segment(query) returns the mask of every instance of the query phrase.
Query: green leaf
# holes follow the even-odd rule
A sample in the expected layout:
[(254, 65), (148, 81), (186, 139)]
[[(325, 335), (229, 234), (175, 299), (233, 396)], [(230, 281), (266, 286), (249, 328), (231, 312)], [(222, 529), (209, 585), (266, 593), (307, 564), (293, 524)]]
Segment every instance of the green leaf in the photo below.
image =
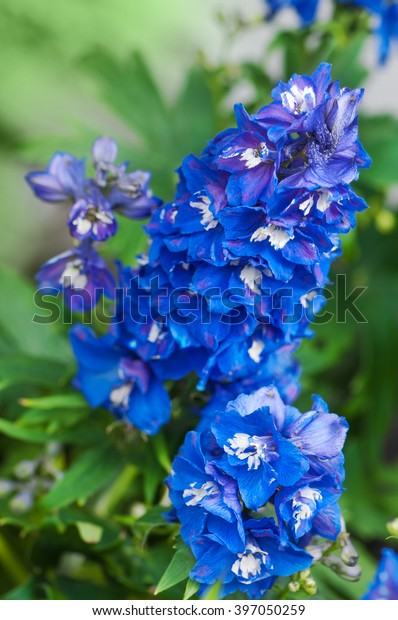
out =
[(0, 418), (0, 432), (7, 436), (21, 441), (25, 441), (33, 443), (43, 443), (54, 440), (43, 430), (35, 429), (28, 427), (23, 427), (13, 423), (7, 420)]
[(146, 504), (153, 504), (159, 487), (163, 483), (164, 477), (164, 472), (156, 460), (155, 461), (149, 452), (144, 459), (146, 460), (143, 471), (143, 490)]
[(199, 583), (189, 578), (187, 582), (186, 587), (184, 593), (183, 600), (187, 600), (189, 599), (196, 594), (199, 589), (200, 585)]
[(184, 545), (177, 550), (156, 588), (155, 593), (157, 595), (165, 590), (166, 590), (179, 583), (188, 577), (191, 570), (195, 564), (195, 560), (189, 548)]
[(91, 496), (104, 486), (117, 474), (123, 463), (122, 456), (112, 446), (104, 445), (97, 448), (84, 452), (73, 464), (70, 470), (67, 471), (64, 476), (41, 501), (41, 506), (47, 510), (64, 507), (70, 504), (77, 500), (85, 501)]
[(23, 406), (46, 410), (57, 408), (65, 409), (70, 408), (87, 408), (87, 402), (81, 394), (77, 392), (72, 392), (72, 393), (52, 395), (38, 398), (29, 398), (21, 399), (20, 402)]
[(73, 579), (68, 577), (61, 576), (57, 576), (56, 581), (57, 586), (70, 600), (111, 600), (115, 599), (120, 600), (124, 598), (126, 592), (117, 589), (117, 585), (112, 584), (112, 588), (103, 584), (92, 583), (89, 581)]
[(23, 383), (48, 387), (54, 387), (54, 385), (60, 385), (66, 378), (68, 374), (64, 365), (54, 360), (30, 356), (27, 354), (15, 352), (10, 354), (5, 354), (0, 356), (0, 390), (10, 386)]
[(33, 322), (35, 311), (35, 288), (31, 286), (17, 274), (4, 265), (0, 265), (0, 298), (2, 302), (0, 306), (0, 332), (7, 341), (11, 344), (14, 349), (22, 351), (32, 356), (45, 357), (67, 363), (71, 362), (72, 357), (69, 345), (66, 339), (59, 333), (54, 325), (46, 325)]
[(176, 158), (182, 159), (188, 152), (201, 152), (206, 144), (207, 140), (215, 133), (216, 127), (215, 116), (211, 92), (206, 82), (205, 74), (202, 68), (196, 66), (188, 74), (182, 91), (172, 113), (173, 125), (173, 137), (175, 141)]
[(91, 545), (96, 544), (101, 540), (103, 533), (103, 529), (101, 526), (91, 523), (81, 521), (77, 521), (75, 524), (79, 532), (81, 539), (86, 543)]
[(150, 509), (141, 517), (135, 520), (135, 524), (143, 527), (152, 529), (153, 528), (168, 525), (163, 516), (166, 511), (165, 506), (155, 506)]
[(397, 159), (398, 161), (398, 142), (397, 138), (398, 130), (398, 119), (388, 115), (380, 115), (376, 116), (368, 117), (361, 116), (359, 124), (360, 137), (361, 141), (373, 160), (371, 168), (361, 171), (361, 184), (364, 183), (381, 190), (385, 190), (387, 186), (397, 184), (398, 180)]
[(158, 462), (164, 469), (168, 473), (170, 472), (172, 467), (168, 449), (166, 441), (164, 436), (161, 431), (158, 434), (151, 437), (150, 440), (153, 446), (154, 455)]
[(20, 422), (14, 423), (4, 419), (0, 418), (0, 432), (9, 437), (17, 440), (32, 443), (45, 443), (54, 441), (79, 445), (92, 444), (103, 441), (104, 434), (89, 421), (85, 424), (81, 424), (75, 429), (51, 433), (47, 430), (33, 428), (30, 426), (23, 426)]
[(87, 56), (81, 63), (81, 67), (91, 74), (101, 86), (103, 99), (117, 112), (119, 116), (141, 136), (152, 141), (153, 145), (163, 142), (168, 132), (168, 128), (164, 120), (168, 113), (167, 108), (148, 67), (141, 54), (134, 52), (124, 64), (116, 60), (104, 49), (98, 49), (92, 54)]
[(31, 578), (16, 587), (10, 591), (2, 598), (5, 600), (33, 600), (37, 598), (37, 584), (35, 578)]
[(18, 423), (20, 426), (24, 426), (51, 425), (47, 430), (47, 432), (56, 432), (60, 429), (73, 426), (89, 415), (90, 411), (89, 409), (58, 409), (54, 410), (40, 409), (30, 409), (20, 416)]
[(328, 59), (331, 63), (333, 67), (333, 75), (335, 79), (339, 79), (341, 83), (344, 87), (355, 88), (364, 82), (368, 74), (367, 70), (361, 63), (359, 59), (365, 43), (368, 38), (368, 32), (358, 32), (349, 38), (348, 43), (345, 42), (344, 47), (340, 46), (334, 50)]

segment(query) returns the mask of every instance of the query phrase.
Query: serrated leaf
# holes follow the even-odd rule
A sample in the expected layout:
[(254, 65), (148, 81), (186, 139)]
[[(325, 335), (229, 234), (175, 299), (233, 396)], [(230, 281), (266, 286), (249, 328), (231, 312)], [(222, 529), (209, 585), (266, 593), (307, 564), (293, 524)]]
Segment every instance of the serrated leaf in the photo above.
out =
[(189, 574), (195, 563), (195, 560), (189, 548), (185, 546), (178, 549), (172, 559), (156, 588), (155, 596), (177, 584), (189, 577)]
[(108, 483), (111, 478), (115, 476), (123, 464), (123, 459), (119, 452), (112, 446), (107, 445), (84, 452), (73, 464), (63, 477), (40, 502), (42, 507), (48, 510), (67, 506), (77, 500), (85, 501)]

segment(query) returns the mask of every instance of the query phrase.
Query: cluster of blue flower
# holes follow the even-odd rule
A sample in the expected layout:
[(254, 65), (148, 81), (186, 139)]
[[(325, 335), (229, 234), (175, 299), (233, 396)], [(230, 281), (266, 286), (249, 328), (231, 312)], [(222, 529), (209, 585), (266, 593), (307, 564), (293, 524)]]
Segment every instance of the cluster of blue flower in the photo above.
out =
[[(207, 389), (210, 397), (197, 430), (189, 434), (169, 479), (170, 494), (184, 539), (192, 548), (198, 562), (191, 576), (203, 585), (222, 580), (225, 594), (238, 588), (258, 597), (271, 586), (276, 577), (306, 570), (314, 558), (304, 548), (314, 535), (335, 540), (340, 530), (339, 497), (344, 474), (341, 451), (347, 428), (344, 420), (328, 412), (325, 403), (317, 396), (312, 411), (302, 415), (290, 405), (297, 395), (299, 367), (292, 354), (303, 338), (310, 335), (309, 325), (324, 302), (322, 295), (332, 261), (340, 253), (339, 233), (348, 232), (355, 224), (355, 214), (367, 206), (348, 186), (371, 161), (358, 140), (358, 110), (364, 91), (344, 88), (331, 80), (331, 66), (322, 63), (312, 76), (294, 75), (287, 84), (280, 82), (273, 92), (273, 102), (252, 116), (240, 105), (236, 106), (237, 127), (218, 134), (198, 158), (190, 154), (181, 165), (175, 200), (155, 210), (146, 229), (151, 239), (148, 256), (140, 256), (136, 269), (120, 266), (114, 316), (107, 335), (98, 338), (87, 326), (74, 327), (70, 337), (79, 368), (75, 383), (93, 406), (102, 405), (144, 432), (154, 434), (170, 417), (170, 401), (162, 381), (180, 379), (193, 371), (199, 376), (199, 389)], [(102, 139), (93, 147), (98, 176), (92, 188), (106, 184), (107, 216), (120, 204), (120, 186), (126, 187), (124, 166), (119, 180), (112, 143)], [(112, 223), (93, 229), (93, 218), (77, 201), (70, 220), (72, 234), (79, 234), (83, 244), (115, 232)], [(28, 176), (31, 186), (46, 199), (64, 198), (61, 181), (50, 164), (48, 172)], [(87, 274), (71, 262), (67, 265), (80, 289), (87, 287)], [(157, 200), (148, 196), (146, 176), (143, 192), (148, 212)], [(60, 281), (47, 265), (39, 274), (47, 271), (49, 284)], [(134, 213), (134, 199), (129, 203), (127, 215)], [(112, 202), (115, 181), (117, 202)], [(276, 517), (264, 516), (271, 509)], [(249, 511), (257, 511), (257, 521)]]
[(219, 580), (222, 584), (222, 596), (238, 589), (248, 593), (251, 598), (258, 598), (272, 586), (278, 576), (288, 576), (307, 569), (314, 559), (304, 548), (315, 535), (335, 541), (340, 531), (340, 513), (337, 501), (341, 493), (344, 475), (342, 450), (348, 426), (344, 419), (328, 412), (326, 404), (320, 397), (315, 397), (312, 410), (302, 415), (296, 408), (284, 404), (275, 388), (271, 386), (259, 389), (251, 395), (240, 395), (223, 410), (214, 410), (209, 428), (189, 433), (179, 455), (175, 458), (168, 482), (173, 509), (170, 518), (180, 520), (182, 538), (191, 546), (197, 562), (190, 576), (205, 587)]
[[(398, 3), (394, 0), (335, 0), (339, 4), (345, 4), (354, 5), (368, 12), (375, 21), (375, 32), (378, 36), (380, 41), (379, 54), (380, 63), (384, 63), (387, 60), (390, 50), (392, 39), (398, 39)], [(317, 0), (265, 0), (269, 10), (268, 15), (268, 19), (270, 19), (283, 8), (290, 7), (297, 11), (304, 26), (310, 25), (315, 19), (319, 1)]]
[(93, 246), (93, 242), (102, 242), (116, 234), (117, 228), (116, 212), (132, 219), (148, 217), (162, 202), (152, 195), (149, 188), (150, 173), (141, 171), (128, 172), (128, 163), (115, 164), (117, 156), (117, 144), (110, 138), (105, 137), (95, 140), (92, 149), (92, 160), (95, 170), (95, 178), (86, 179), (86, 162), (67, 153), (55, 153), (45, 171), (32, 172), (27, 175), (26, 180), (38, 198), (45, 201), (71, 204), (68, 221), (70, 233), (76, 241), (73, 248), (52, 259), (43, 265), (37, 276), (41, 288), (63, 292), (65, 301), (72, 310), (83, 311), (93, 307), (98, 301), (101, 294), (105, 294), (108, 298), (113, 298), (115, 285), (104, 261)]
[[(264, 385), (275, 384), (287, 403), (297, 397), (299, 368), (292, 355), (301, 338), (311, 335), (308, 326), (325, 299), (321, 296), (332, 260), (339, 254), (338, 233), (347, 232), (355, 223), (355, 212), (367, 206), (348, 185), (358, 175), (358, 168), (371, 164), (358, 139), (357, 110), (364, 92), (343, 88), (331, 81), (330, 66), (322, 63), (312, 76), (294, 75), (288, 83), (279, 83), (273, 92), (274, 101), (251, 117), (240, 104), (236, 107), (237, 129), (227, 129), (212, 140), (200, 157), (187, 156), (179, 171), (180, 178), (175, 201), (155, 210), (147, 229), (151, 237), (149, 256), (141, 256), (139, 268), (120, 267), (115, 316), (108, 335), (97, 340), (90, 330), (81, 326), (72, 332), (72, 344), (80, 366), (76, 383), (94, 407), (101, 404), (146, 432), (154, 433), (169, 418), (170, 404), (161, 382), (166, 379), (179, 379), (194, 370), (199, 376), (199, 389), (207, 387), (219, 405)], [(68, 155), (55, 154), (46, 172), (28, 174), (28, 181), (38, 195), (48, 200), (60, 200), (72, 195), (75, 200), (69, 222), (72, 232), (81, 240), (78, 248), (47, 263), (38, 274), (39, 283), (58, 289), (67, 275), (72, 283), (63, 290), (72, 307), (75, 290), (97, 300), (97, 282), (108, 283), (109, 273), (91, 243), (115, 232), (114, 209), (130, 215), (146, 215), (159, 201), (148, 194), (148, 174), (126, 172), (126, 165), (115, 166), (116, 145), (107, 138), (94, 143), (93, 159), (97, 169), (96, 181), (84, 182), (84, 163)], [(93, 206), (88, 199), (90, 192), (102, 197)], [(157, 408), (151, 407), (151, 395), (159, 401)], [(130, 184), (130, 194), (120, 192)], [(101, 375), (101, 390), (96, 389)]]

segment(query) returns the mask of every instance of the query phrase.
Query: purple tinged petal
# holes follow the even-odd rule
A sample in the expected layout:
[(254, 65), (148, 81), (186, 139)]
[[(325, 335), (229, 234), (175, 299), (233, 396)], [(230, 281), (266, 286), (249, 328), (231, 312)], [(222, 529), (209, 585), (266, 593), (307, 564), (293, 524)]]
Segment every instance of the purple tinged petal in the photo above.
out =
[(348, 424), (345, 419), (332, 413), (318, 413), (311, 411), (302, 415), (294, 424), (289, 427), (288, 432), (293, 443), (305, 454), (312, 454), (320, 458), (333, 458), (342, 450), (348, 429)]
[(85, 159), (80, 160), (73, 156), (67, 153), (56, 153), (51, 160), (47, 169), (47, 172), (57, 178), (62, 187), (72, 196), (76, 198), (84, 191), (85, 181)]
[(113, 164), (116, 160), (118, 148), (116, 142), (112, 138), (105, 136), (96, 139), (92, 147), (92, 159), (95, 166), (102, 163), (109, 164)]
[(37, 197), (44, 201), (53, 202), (62, 202), (70, 199), (70, 195), (61, 184), (57, 178), (46, 172), (31, 172), (25, 176), (27, 182)]

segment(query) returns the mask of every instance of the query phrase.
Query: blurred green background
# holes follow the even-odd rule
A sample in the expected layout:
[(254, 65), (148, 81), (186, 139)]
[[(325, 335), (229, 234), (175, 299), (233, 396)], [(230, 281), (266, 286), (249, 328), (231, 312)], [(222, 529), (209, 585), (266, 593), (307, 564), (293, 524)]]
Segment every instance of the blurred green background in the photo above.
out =
[[(386, 522), (398, 515), (398, 362), (398, 261), (397, 246), (398, 126), (396, 102), (397, 57), (383, 70), (376, 68), (373, 45), (361, 31), (353, 32), (344, 15), (317, 33), (308, 46), (308, 35), (295, 30), (278, 36), (271, 51), (267, 47), (276, 31), (297, 24), (287, 12), (273, 28), (260, 22), (265, 9), (262, 0), (116, 0), (112, 3), (100, 0), (0, 0), (1, 77), (0, 102), (0, 180), (2, 191), (0, 239), (0, 392), (0, 479), (13, 477), (19, 461), (46, 453), (49, 440), (66, 444), (65, 451), (44, 457), (71, 478), (69, 490), (24, 512), (10, 506), (9, 497), (0, 498), (0, 594), (16, 598), (54, 597), (101, 598), (146, 597), (171, 558), (170, 531), (163, 525), (157, 505), (164, 495), (163, 481), (168, 460), (176, 452), (192, 419), (178, 417), (146, 453), (140, 437), (112, 436), (111, 447), (105, 434), (110, 416), (104, 412), (90, 412), (68, 385), (74, 370), (64, 328), (32, 325), (33, 275), (42, 262), (71, 245), (65, 225), (68, 208), (35, 200), (22, 178), (31, 169), (43, 169), (54, 150), (67, 150), (78, 156), (88, 155), (93, 138), (110, 133), (120, 143), (120, 160), (129, 159), (134, 167), (153, 170), (153, 190), (166, 201), (173, 195), (174, 169), (188, 152), (198, 153), (215, 132), (233, 123), (232, 103), (243, 100), (251, 110), (266, 104), (276, 79), (286, 79), (294, 72), (311, 72), (322, 59), (334, 63), (334, 78), (351, 87), (366, 84), (367, 92), (360, 124), (361, 136), (374, 161), (373, 169), (363, 172), (357, 190), (369, 201), (370, 211), (359, 215), (359, 227), (343, 240), (344, 253), (335, 266), (332, 283), (338, 273), (347, 274), (349, 287), (368, 287), (358, 304), (368, 323), (358, 325), (352, 318), (315, 327), (316, 339), (303, 344), (298, 356), (303, 366), (303, 389), (298, 405), (308, 409), (312, 392), (320, 392), (334, 410), (349, 419), (351, 430), (346, 448), (347, 488), (341, 506), (361, 555), (363, 578), (353, 585), (319, 568), (319, 598), (357, 598), (364, 592), (386, 538)], [(105, 255), (129, 261), (146, 246), (140, 223), (124, 220), (117, 237), (106, 245)], [(97, 474), (78, 495), (75, 484), (94, 462)], [(173, 395), (176, 413), (193, 403), (184, 393)], [(176, 585), (165, 596), (180, 598), (184, 591)], [(36, 398), (53, 398), (52, 408)], [(92, 452), (93, 440), (98, 442), (98, 453)], [(140, 521), (140, 510), (151, 515)]]
[[(227, 6), (228, 2), (169, 0), (165, 3), (155, 0), (116, 0), (111, 3), (101, 0), (38, 0), (33, 4), (27, 0), (2, 0), (0, 4), (0, 26), (2, 87), (0, 91), (0, 181), (2, 189), (2, 224), (0, 232), (0, 259), (32, 275), (42, 260), (57, 251), (67, 247), (67, 233), (62, 225), (65, 215), (59, 207), (43, 204), (33, 198), (22, 180), (25, 173), (32, 167), (46, 164), (53, 150), (72, 150), (78, 156), (88, 154), (92, 139), (99, 134), (111, 134), (125, 145), (125, 152), (137, 167), (143, 167), (143, 162), (127, 153), (129, 145), (139, 143), (136, 128), (127, 118), (129, 106), (135, 121), (136, 97), (140, 114), (144, 109), (155, 128), (158, 122), (150, 106), (146, 111), (143, 101), (148, 94), (126, 67), (124, 76), (112, 75), (111, 62), (117, 63), (122, 72), (132, 52), (140, 51), (151, 68), (166, 98), (170, 101), (183, 86), (188, 68), (194, 64), (199, 48), (215, 54), (221, 41), (220, 29), (213, 17), (217, 9)], [(107, 103), (100, 69), (111, 82), (106, 85), (118, 91), (118, 78), (126, 80), (125, 89), (132, 97), (124, 102), (123, 114)], [(160, 145), (154, 137), (151, 147), (153, 157), (160, 158), (171, 167), (179, 162), (160, 152)], [(184, 147), (189, 150), (189, 126), (185, 126), (187, 137), (180, 151), (182, 156)]]

